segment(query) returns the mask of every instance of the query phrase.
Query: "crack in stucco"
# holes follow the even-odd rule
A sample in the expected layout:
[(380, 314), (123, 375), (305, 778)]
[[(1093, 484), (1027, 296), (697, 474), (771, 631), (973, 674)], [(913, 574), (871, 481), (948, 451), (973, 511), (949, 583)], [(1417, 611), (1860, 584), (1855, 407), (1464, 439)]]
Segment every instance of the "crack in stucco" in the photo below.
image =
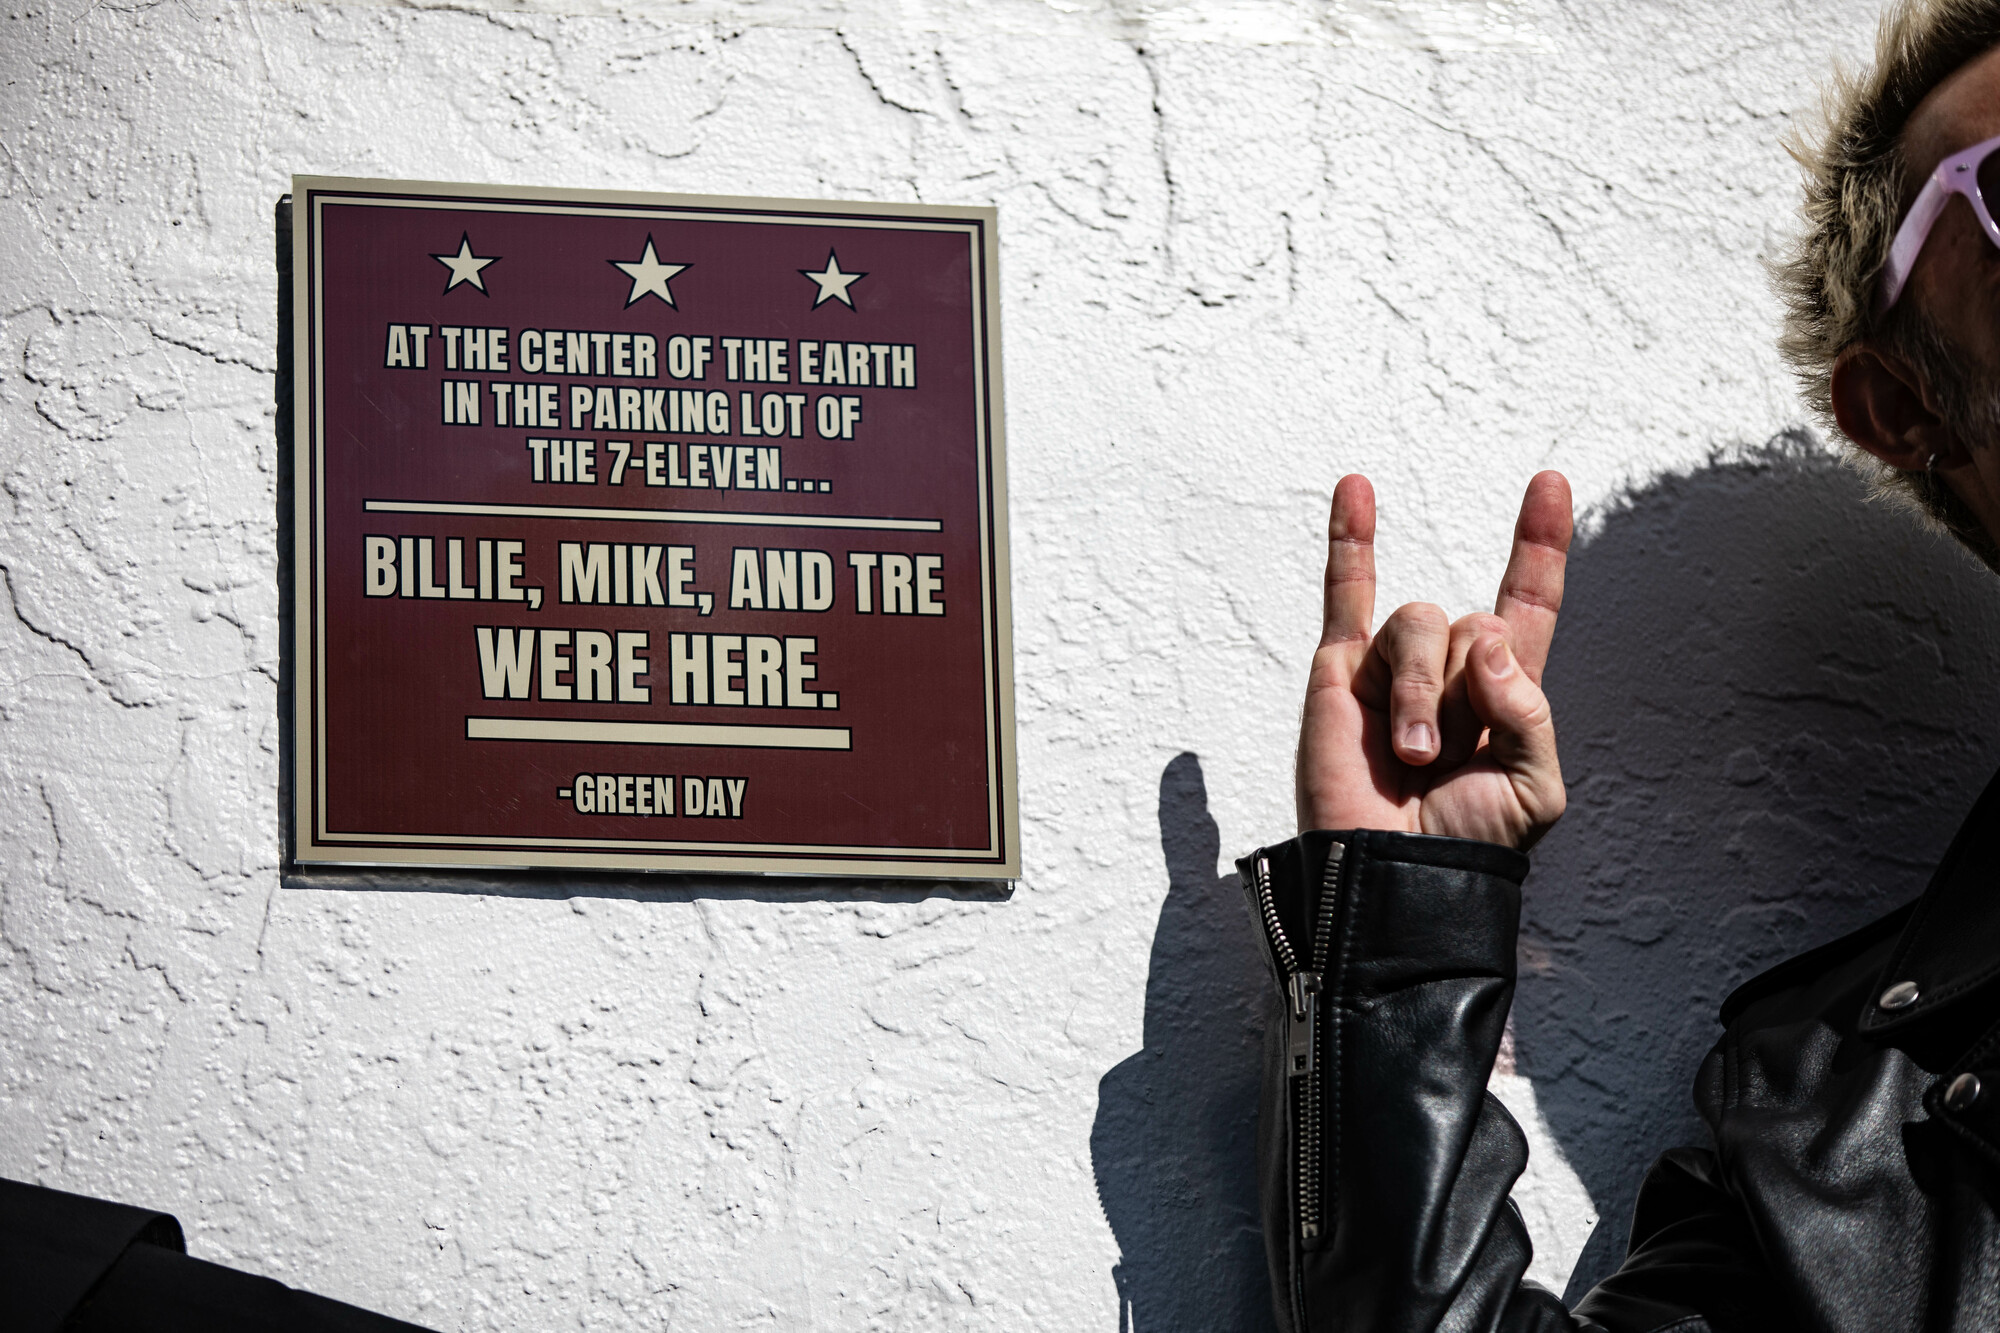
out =
[(854, 69), (876, 101), (885, 107), (907, 115), (922, 116), (930, 114), (926, 109), (899, 102), (888, 94), (870, 71), (864, 58), (846, 31), (836, 30), (835, 37), (852, 62)]

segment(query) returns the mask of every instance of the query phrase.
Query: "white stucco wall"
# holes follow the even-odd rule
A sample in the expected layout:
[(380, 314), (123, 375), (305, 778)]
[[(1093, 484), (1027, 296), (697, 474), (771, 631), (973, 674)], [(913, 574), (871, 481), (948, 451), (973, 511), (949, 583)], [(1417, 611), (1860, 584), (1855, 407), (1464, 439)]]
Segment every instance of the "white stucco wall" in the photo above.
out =
[[(195, 1252), (439, 1328), (1121, 1328), (1268, 1328), (1245, 1170), (1263, 989), (1226, 859), (1289, 832), (1291, 732), (1317, 608), (1318, 533), (1333, 480), (1364, 469), (1383, 495), (1383, 607), (1418, 596), (1464, 611), (1490, 600), (1521, 483), (1559, 466), (1592, 514), (1551, 672), (1576, 807), (1532, 878), (1514, 1068), (1496, 1081), (1538, 1145), (1520, 1197), (1555, 1286), (1654, 1150), (1695, 1133), (1684, 1089), (1730, 983), (1915, 891), (1998, 749), (1991, 580), (1877, 508), (1807, 438), (1756, 451), (1803, 419), (1771, 348), (1776, 309), (1759, 269), (1789, 228), (1795, 177), (1777, 143), (1834, 57), (1865, 51), (1873, 0), (1179, 5), (898, 2), (569, 6), (573, 12), (19, 0), (0, 39), (0, 891), (0, 1173), (175, 1211)], [(293, 172), (999, 205), (1002, 232), (1025, 876), (1007, 899), (722, 881), (558, 880), (492, 893), (281, 888), (278, 876), (273, 207)], [(1603, 1265), (1623, 1233), (1607, 1225), (1585, 1263)]]

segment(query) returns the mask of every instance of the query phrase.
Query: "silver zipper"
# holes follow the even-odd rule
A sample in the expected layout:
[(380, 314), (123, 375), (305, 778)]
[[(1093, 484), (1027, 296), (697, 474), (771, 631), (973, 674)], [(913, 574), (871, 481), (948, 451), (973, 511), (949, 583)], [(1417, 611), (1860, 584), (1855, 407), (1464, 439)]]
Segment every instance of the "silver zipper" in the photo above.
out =
[(1323, 1228), (1321, 1042), (1319, 1014), (1325, 968), (1329, 962), (1338, 875), (1344, 856), (1344, 844), (1331, 843), (1316, 914), (1313, 952), (1307, 961), (1317, 966), (1303, 968), (1279, 921), (1268, 858), (1260, 852), (1255, 863), (1259, 906), (1273, 954), (1284, 974), (1289, 1023), (1286, 1043), (1287, 1075), (1292, 1082), (1293, 1122), (1297, 1129), (1293, 1157), (1297, 1173), (1295, 1203), (1301, 1240), (1317, 1241)]
[(1260, 908), (1268, 937), (1282, 969), (1288, 976), (1297, 969), (1296, 958), (1281, 928), (1275, 906), (1274, 893), (1268, 857), (1261, 853), (1257, 856), (1256, 868)]
[(1299, 1219), (1301, 1240), (1317, 1240), (1324, 1224), (1323, 1175), (1323, 1099), (1319, 1060), (1320, 1039), (1318, 1013), (1323, 974), (1331, 961), (1332, 931), (1339, 871), (1344, 857), (1344, 844), (1331, 843), (1316, 912), (1312, 960), (1319, 970), (1300, 972), (1293, 977), (1293, 1039), (1302, 1045), (1304, 1055), (1292, 1055), (1292, 1074), (1303, 1079), (1299, 1153)]
[(1321, 989), (1321, 973), (1314, 971), (1299, 971), (1291, 975), (1288, 988), (1291, 1008), (1287, 1043), (1288, 1075), (1297, 1077), (1314, 1073), (1317, 1067), (1318, 1000)]

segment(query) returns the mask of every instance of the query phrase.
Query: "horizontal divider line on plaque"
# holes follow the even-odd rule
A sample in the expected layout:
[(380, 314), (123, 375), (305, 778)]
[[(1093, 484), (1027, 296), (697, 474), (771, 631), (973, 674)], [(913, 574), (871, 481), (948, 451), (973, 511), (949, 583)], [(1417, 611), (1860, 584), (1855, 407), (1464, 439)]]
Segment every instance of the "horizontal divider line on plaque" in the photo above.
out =
[(615, 508), (592, 506), (543, 506), (518, 504), (365, 500), (363, 506), (365, 512), (432, 514), (685, 523), (736, 526), (766, 526), (932, 532), (942, 531), (941, 520), (874, 517)]
[(541, 741), (737, 748), (852, 750), (850, 728), (771, 726), (732, 724), (662, 723), (534, 718), (466, 717), (466, 738), (472, 740)]

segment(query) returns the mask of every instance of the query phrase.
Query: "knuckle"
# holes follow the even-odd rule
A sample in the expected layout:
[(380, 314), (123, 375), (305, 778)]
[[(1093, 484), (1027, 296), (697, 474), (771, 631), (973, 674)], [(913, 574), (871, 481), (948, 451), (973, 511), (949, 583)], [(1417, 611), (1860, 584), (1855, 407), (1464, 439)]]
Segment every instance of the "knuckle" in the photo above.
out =
[(1419, 711), (1434, 712), (1441, 693), (1440, 685), (1436, 677), (1428, 673), (1409, 672), (1398, 674), (1391, 688), (1391, 701), (1398, 712)]
[(1559, 613), (1562, 603), (1561, 595), (1551, 595), (1539, 588), (1520, 581), (1511, 581), (1503, 585), (1501, 592), (1503, 599), (1553, 613)]
[(1419, 654), (1403, 654), (1394, 658), (1391, 684), (1392, 692), (1398, 694), (1408, 693), (1432, 696), (1440, 694), (1443, 684), (1442, 670), (1444, 665), (1437, 655)]
[(1414, 631), (1425, 630), (1441, 630), (1450, 623), (1441, 607), (1431, 603), (1413, 602), (1398, 607), (1392, 614), (1391, 618), (1401, 628)]
[(1455, 635), (1471, 640), (1487, 632), (1499, 633), (1505, 638), (1508, 628), (1507, 622), (1498, 615), (1491, 612), (1474, 612), (1461, 617), (1452, 627)]

